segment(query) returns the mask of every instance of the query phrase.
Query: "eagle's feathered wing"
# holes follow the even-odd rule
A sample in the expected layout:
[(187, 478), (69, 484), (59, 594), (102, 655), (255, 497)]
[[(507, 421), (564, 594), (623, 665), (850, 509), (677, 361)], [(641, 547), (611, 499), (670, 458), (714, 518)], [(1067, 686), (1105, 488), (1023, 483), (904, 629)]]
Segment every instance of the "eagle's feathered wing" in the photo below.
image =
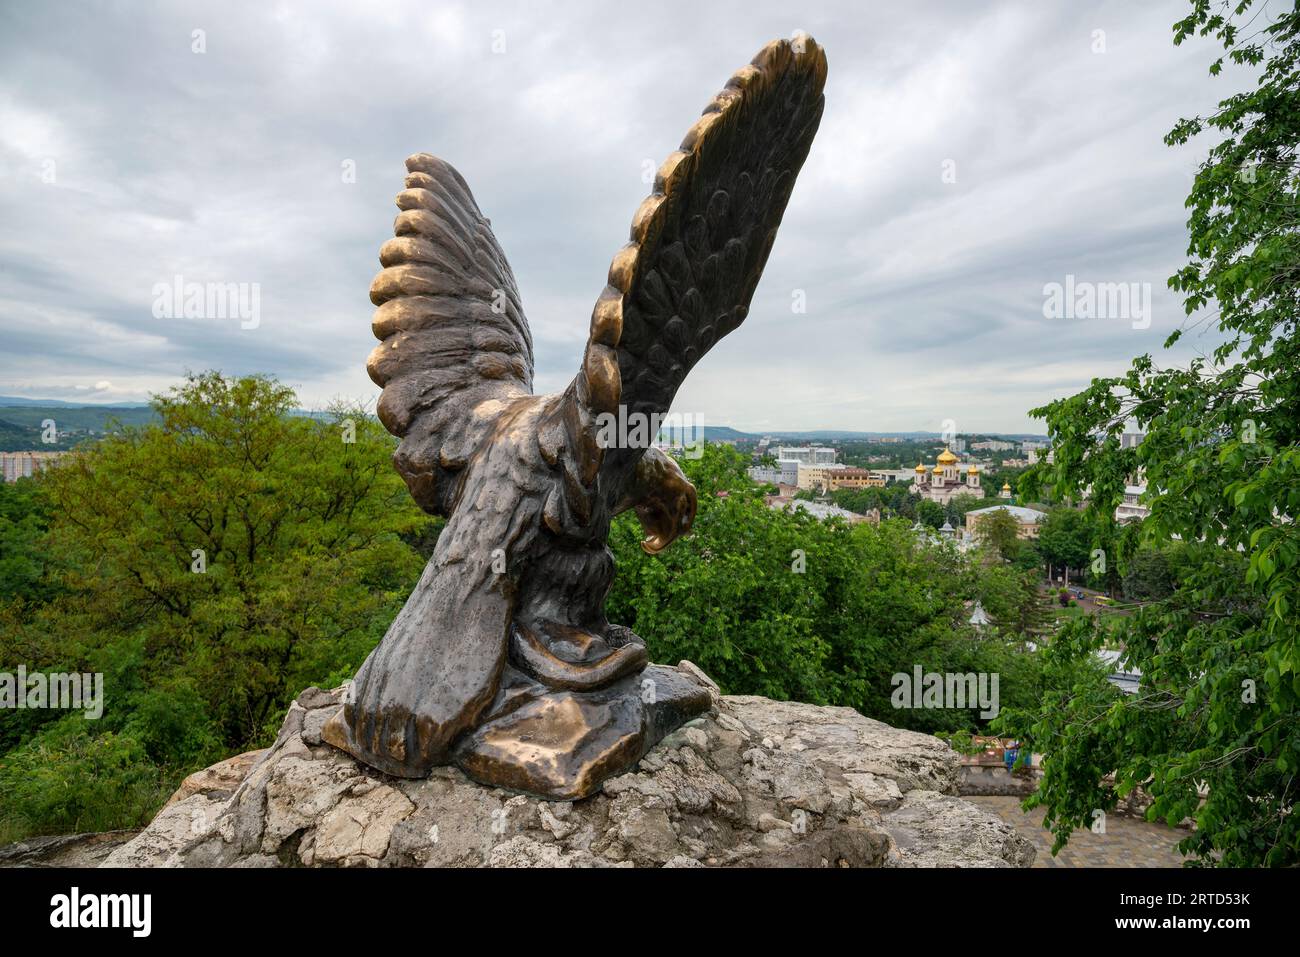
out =
[[(443, 760), (451, 744), (491, 702), (503, 663), (513, 601), (513, 581), (501, 572), (503, 556), (538, 527), (543, 478), (507, 448), (493, 444), (491, 430), (510, 418), (506, 411), (531, 398), (533, 363), (531, 338), (509, 263), (463, 178), (448, 163), (425, 153), (407, 159), (406, 189), (398, 195), (394, 238), (381, 247), (382, 271), (372, 283), (373, 331), (382, 341), (366, 363), (369, 374), (383, 388), (377, 412), (386, 428), (401, 439), (393, 461), (418, 504), (428, 512), (449, 518), (423, 576), (385, 636), (356, 674), (334, 742), (371, 764), (397, 775), (419, 775)], [(499, 476), (494, 484), (480, 481), (487, 473)]]
[(340, 730), (330, 739), (373, 765), (396, 774), (416, 776), (445, 761), (451, 745), (491, 704), (504, 666), (521, 575), (538, 548), (603, 546), (609, 518), (635, 486), (644, 447), (599, 447), (596, 419), (623, 406), (639, 416), (667, 412), (684, 377), (709, 349), (743, 320), (822, 113), (825, 55), (809, 37), (770, 43), (717, 94), (658, 173), (653, 191), (634, 215), (630, 241), (613, 259), (606, 286), (596, 303), (580, 371), (564, 394), (531, 397), (532, 344), (510, 267), (463, 179), (449, 164), (424, 153), (411, 158), (393, 238), (380, 250), (384, 269), (372, 285), (375, 333), (383, 342), (372, 354), (367, 369), (384, 391), (377, 406), (382, 423), (401, 440), (394, 462), (420, 506), (449, 519), (425, 575), (391, 628), (358, 673)]
[[(659, 167), (653, 191), (634, 215), (630, 240), (613, 258), (606, 287), (594, 307), (584, 362), (573, 389), (602, 412), (616, 412), (619, 405), (640, 416), (666, 413), (687, 373), (715, 343), (742, 323), (771, 249), (795, 181), (807, 155), (822, 116), (827, 65), (824, 51), (808, 36), (769, 44), (712, 99), (675, 152)], [(621, 447), (608, 450), (599, 471), (605, 501), (613, 507), (625, 492), (644, 449)]]
[(456, 481), (483, 435), (472, 411), (484, 400), (507, 399), (532, 393), (533, 346), (512, 270), (462, 176), (445, 161), (424, 153), (407, 159), (406, 189), (396, 197), (400, 212), (394, 224), (395, 237), (384, 244), (379, 255), (384, 268), (371, 285), (371, 299), (377, 307), (371, 327), (382, 343), (371, 353), (366, 369), (383, 391), (376, 410), (386, 429), (402, 439), (395, 461), (419, 505), (435, 514), (449, 516), (454, 505)]

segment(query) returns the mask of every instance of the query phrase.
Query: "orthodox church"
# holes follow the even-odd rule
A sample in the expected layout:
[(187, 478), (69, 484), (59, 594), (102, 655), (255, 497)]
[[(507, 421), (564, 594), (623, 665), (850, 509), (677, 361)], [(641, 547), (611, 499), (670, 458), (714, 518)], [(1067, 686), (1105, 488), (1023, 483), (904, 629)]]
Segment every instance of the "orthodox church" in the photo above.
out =
[(916, 465), (912, 491), (926, 499), (945, 504), (958, 495), (967, 494), (982, 498), (984, 494), (980, 484), (980, 473), (974, 464), (970, 464), (963, 475), (960, 468), (960, 459), (946, 447), (931, 470), (923, 462)]

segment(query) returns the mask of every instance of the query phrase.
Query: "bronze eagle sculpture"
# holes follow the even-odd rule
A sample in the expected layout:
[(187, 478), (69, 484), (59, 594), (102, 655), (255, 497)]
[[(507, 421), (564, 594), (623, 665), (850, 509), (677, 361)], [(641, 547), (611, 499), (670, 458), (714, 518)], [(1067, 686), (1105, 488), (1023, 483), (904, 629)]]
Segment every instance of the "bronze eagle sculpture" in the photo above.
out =
[(562, 394), (532, 395), (533, 346), (511, 268), (463, 177), (447, 163), (426, 153), (410, 156), (393, 237), (379, 250), (383, 269), (372, 284), (373, 332), (382, 341), (367, 361), (369, 375), (382, 389), (378, 418), (400, 441), (393, 461), (420, 507), (447, 520), (431, 559), (405, 606), (348, 687), (343, 707), (323, 730), (324, 739), (383, 772), (405, 777), (425, 777), (433, 767), (454, 763), (477, 781), (557, 799), (581, 798), (635, 764), (666, 733), (712, 706), (708, 689), (681, 670), (651, 665), (642, 638), (605, 618), (604, 603), (615, 572), (607, 537), (612, 516), (633, 508), (645, 531), (644, 548), (654, 553), (692, 528), (696, 493), (675, 461), (649, 443), (601, 441), (601, 416), (647, 419), (667, 413), (682, 380), (711, 347), (743, 322), (798, 174), (820, 122), (827, 65), (822, 48), (803, 34), (770, 43), (719, 92), (657, 172), (652, 193), (634, 214), (630, 240), (613, 258), (606, 285), (596, 300), (580, 370)]

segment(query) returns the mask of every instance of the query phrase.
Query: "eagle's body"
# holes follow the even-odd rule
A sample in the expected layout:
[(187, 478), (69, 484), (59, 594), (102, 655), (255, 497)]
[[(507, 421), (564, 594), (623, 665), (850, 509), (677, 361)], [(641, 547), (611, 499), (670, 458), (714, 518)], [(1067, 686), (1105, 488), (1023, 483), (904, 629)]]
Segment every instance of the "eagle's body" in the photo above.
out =
[(481, 780), (560, 798), (581, 796), (636, 761), (670, 726), (709, 707), (708, 692), (648, 662), (643, 642), (627, 629), (607, 623), (602, 607), (615, 571), (606, 540), (612, 516), (633, 507), (647, 531), (646, 549), (655, 552), (691, 528), (696, 493), (673, 460), (643, 443), (601, 447), (596, 420), (605, 415), (648, 417), (666, 412), (686, 373), (715, 342), (743, 321), (794, 182), (820, 120), (826, 58), (811, 39), (772, 42), (720, 92), (660, 171), (654, 190), (634, 217), (631, 242), (614, 257), (607, 286), (596, 302), (581, 370), (564, 393), (532, 396), (532, 344), (510, 267), (463, 179), (446, 163), (425, 153), (410, 158), (393, 239), (380, 250), (384, 269), (372, 285), (378, 346), (368, 367), (384, 390), (378, 408), (382, 422), (402, 440), (394, 461), (421, 507), (448, 518), (430, 563), (402, 612), (358, 673), (343, 712), (326, 728), (326, 739), (387, 773), (416, 777), (453, 760)]

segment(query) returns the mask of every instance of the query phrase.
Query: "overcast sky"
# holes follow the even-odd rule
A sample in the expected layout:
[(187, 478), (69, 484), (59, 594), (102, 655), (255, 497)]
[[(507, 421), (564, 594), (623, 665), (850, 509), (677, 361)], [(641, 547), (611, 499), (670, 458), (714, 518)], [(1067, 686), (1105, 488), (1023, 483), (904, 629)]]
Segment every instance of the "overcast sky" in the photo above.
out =
[[(271, 373), (297, 388), (306, 407), (345, 397), (372, 404), (378, 392), (363, 370), (372, 346), (368, 288), (393, 219), (407, 154), (424, 150), (444, 157), (463, 173), (513, 265), (536, 343), (536, 390), (560, 390), (576, 371), (593, 303), (647, 186), (642, 171), (671, 152), (715, 91), (768, 40), (806, 29), (827, 49), (826, 111), (745, 324), (708, 354), (679, 392), (676, 410), (742, 429), (940, 430), (949, 418), (963, 431), (1043, 431), (1027, 410), (1125, 368), (1131, 356), (1155, 350), (1185, 316), (1164, 281), (1185, 260), (1185, 194), (1207, 142), (1172, 150), (1161, 139), (1179, 116), (1207, 110), (1241, 83), (1205, 73), (1213, 51), (1205, 42), (1173, 47), (1171, 26), (1187, 2), (860, 3), (774, 3), (386, 3), (5, 4), (0, 26), (0, 394), (100, 401), (140, 400), (175, 383), (187, 369)], [(155, 318), (154, 287), (178, 276), (189, 282), (258, 283), (260, 320)], [(1044, 284), (1150, 283), (1152, 317), (1045, 318)], [(1168, 358), (1182, 361), (1214, 343), (1194, 334)], [(793, 312), (799, 289), (807, 312)]]

